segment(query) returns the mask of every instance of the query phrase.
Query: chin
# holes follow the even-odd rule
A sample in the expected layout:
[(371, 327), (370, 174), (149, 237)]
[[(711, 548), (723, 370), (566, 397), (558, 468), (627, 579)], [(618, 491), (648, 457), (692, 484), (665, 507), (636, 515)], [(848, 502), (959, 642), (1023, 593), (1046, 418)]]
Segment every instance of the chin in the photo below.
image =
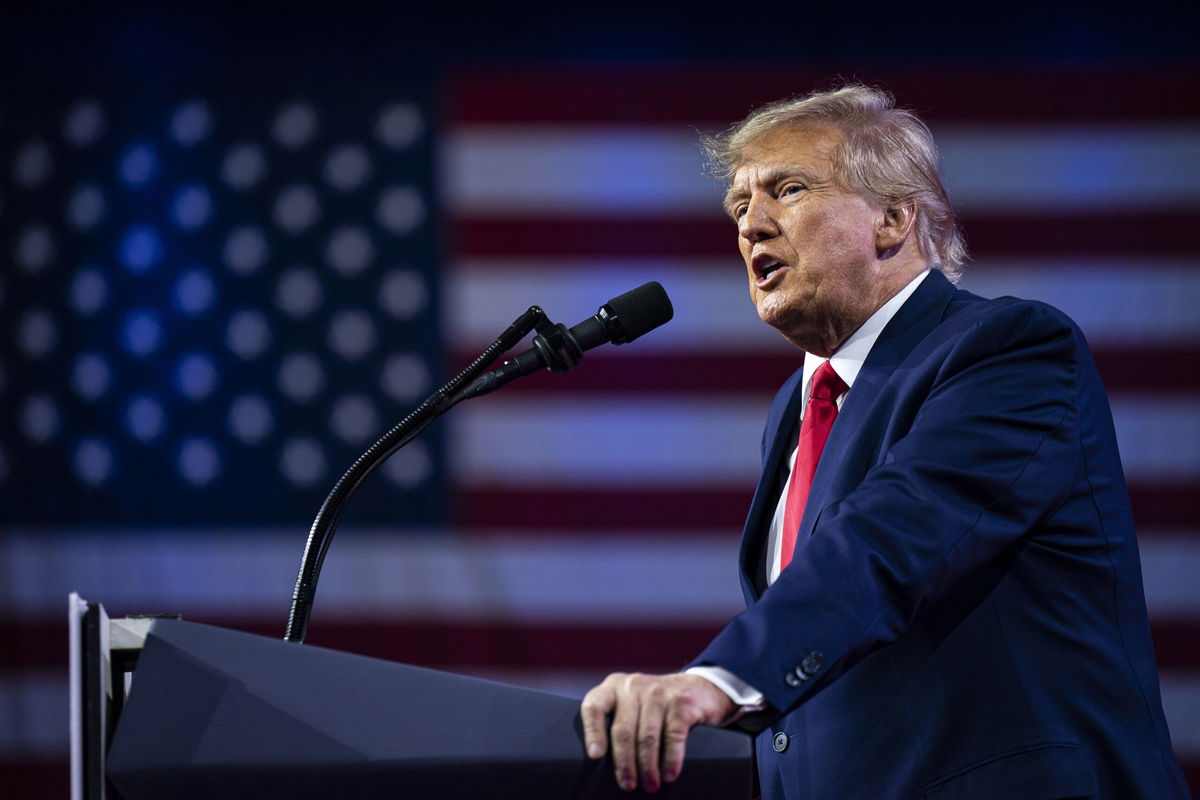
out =
[(784, 334), (786, 326), (781, 324), (780, 320), (776, 319), (776, 315), (769, 310), (760, 308), (758, 312), (761, 321), (772, 328)]
[(781, 332), (796, 327), (796, 311), (778, 297), (766, 296), (757, 305), (758, 315), (763, 322)]

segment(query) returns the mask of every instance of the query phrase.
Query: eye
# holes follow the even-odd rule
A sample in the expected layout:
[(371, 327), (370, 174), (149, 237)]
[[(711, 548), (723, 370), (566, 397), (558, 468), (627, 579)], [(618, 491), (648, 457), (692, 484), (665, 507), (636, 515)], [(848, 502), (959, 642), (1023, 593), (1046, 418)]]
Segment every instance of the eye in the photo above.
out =
[(740, 203), (732, 208), (732, 216), (737, 219), (743, 216), (747, 211), (748, 205), (744, 203)]
[(783, 186), (779, 192), (780, 196), (788, 196), (797, 194), (806, 189), (804, 185), (797, 183), (788, 183)]

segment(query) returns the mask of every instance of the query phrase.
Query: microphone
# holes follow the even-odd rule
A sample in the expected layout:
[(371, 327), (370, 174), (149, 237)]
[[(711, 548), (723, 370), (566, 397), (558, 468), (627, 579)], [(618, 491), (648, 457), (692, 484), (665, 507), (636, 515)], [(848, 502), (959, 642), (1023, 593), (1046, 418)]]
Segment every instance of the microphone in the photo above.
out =
[(555, 372), (564, 372), (574, 367), (585, 351), (607, 342), (620, 345), (629, 342), (673, 319), (673, 305), (660, 283), (652, 281), (611, 299), (599, 308), (597, 314), (568, 329), (562, 324), (551, 326), (534, 337), (532, 348), (505, 362), (502, 366), (484, 374), (465, 390), (463, 399), (479, 396), (495, 390), (517, 378), (545, 369)]

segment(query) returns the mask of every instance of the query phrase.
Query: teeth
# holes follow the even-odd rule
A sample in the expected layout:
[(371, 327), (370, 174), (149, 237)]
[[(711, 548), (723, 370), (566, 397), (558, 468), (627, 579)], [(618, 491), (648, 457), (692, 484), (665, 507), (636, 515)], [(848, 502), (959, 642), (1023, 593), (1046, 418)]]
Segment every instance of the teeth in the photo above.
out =
[(770, 274), (781, 266), (780, 262), (773, 261), (763, 266), (762, 277), (766, 279)]

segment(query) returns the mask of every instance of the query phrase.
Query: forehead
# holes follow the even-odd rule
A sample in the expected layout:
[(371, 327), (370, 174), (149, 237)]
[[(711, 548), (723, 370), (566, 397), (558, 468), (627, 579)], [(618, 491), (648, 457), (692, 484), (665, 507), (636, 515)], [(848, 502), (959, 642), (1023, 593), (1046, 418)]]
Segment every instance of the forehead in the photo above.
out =
[(760, 173), (772, 173), (780, 169), (799, 168), (816, 177), (830, 178), (833, 170), (834, 160), (844, 137), (840, 131), (828, 125), (816, 125), (809, 123), (784, 123), (775, 126), (752, 139), (741, 149), (732, 183), (734, 187), (758, 179)]

